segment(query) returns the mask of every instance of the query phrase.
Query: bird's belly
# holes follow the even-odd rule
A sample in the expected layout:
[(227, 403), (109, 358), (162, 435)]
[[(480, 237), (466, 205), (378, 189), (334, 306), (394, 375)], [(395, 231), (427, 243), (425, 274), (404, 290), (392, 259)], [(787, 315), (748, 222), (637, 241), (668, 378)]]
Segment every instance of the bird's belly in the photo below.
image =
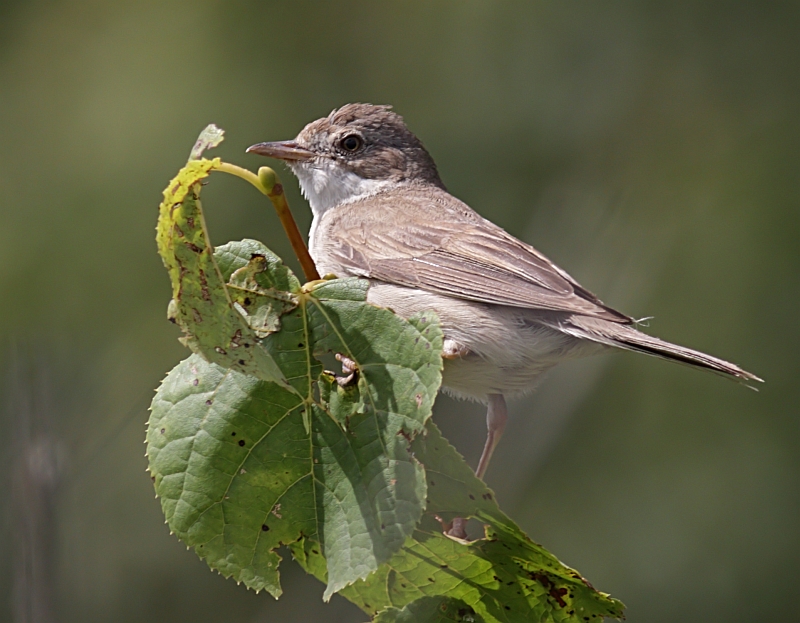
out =
[(445, 337), (445, 354), (452, 353), (445, 361), (443, 376), (443, 388), (453, 395), (484, 401), (492, 392), (511, 396), (533, 390), (541, 374), (560, 362), (598, 352), (602, 347), (570, 336), (537, 322), (536, 317), (550, 312), (479, 303), (433, 293), (418, 289), (372, 281), (367, 298), (371, 303), (391, 309), (405, 318), (418, 312), (432, 310), (438, 314)]

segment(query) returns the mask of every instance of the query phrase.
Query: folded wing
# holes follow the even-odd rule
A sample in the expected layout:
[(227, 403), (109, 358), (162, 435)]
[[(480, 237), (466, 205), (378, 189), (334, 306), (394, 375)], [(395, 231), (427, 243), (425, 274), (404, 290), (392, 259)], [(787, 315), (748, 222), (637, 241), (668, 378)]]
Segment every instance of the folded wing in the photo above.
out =
[[(608, 307), (532, 247), (518, 240), (500, 228), (475, 214), (456, 214), (462, 218), (446, 218), (447, 212), (417, 214), (415, 219), (408, 219), (409, 210), (400, 212), (402, 220), (392, 210), (374, 211), (363, 205), (357, 212), (354, 208), (327, 225), (325, 240), (325, 255), (349, 273), (400, 285), (414, 287), (459, 298), (487, 303), (581, 314), (620, 323), (630, 324), (630, 318)], [(380, 213), (382, 218), (372, 218), (367, 222), (358, 216)]]

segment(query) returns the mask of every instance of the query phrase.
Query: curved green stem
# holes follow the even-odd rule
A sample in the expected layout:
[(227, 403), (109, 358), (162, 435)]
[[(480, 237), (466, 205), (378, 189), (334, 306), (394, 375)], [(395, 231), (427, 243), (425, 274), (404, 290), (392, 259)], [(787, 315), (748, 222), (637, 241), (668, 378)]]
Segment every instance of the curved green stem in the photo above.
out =
[(251, 171), (239, 166), (224, 162), (221, 161), (216, 170), (222, 171), (236, 176), (247, 181), (257, 188), (262, 194), (269, 195), (268, 191), (262, 184), (258, 176)]
[(249, 182), (261, 192), (269, 197), (275, 209), (304, 273), (306, 281), (319, 281), (320, 277), (306, 245), (290, 210), (280, 181), (275, 171), (268, 167), (261, 167), (257, 175), (247, 169), (225, 162), (220, 162), (216, 169), (236, 176)]

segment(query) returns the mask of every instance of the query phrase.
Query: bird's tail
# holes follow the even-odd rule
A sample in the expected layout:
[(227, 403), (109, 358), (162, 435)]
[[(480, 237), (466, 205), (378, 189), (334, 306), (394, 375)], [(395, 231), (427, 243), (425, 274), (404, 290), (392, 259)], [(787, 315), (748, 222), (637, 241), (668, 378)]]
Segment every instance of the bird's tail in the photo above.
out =
[(571, 316), (568, 321), (559, 322), (557, 328), (564, 333), (610, 346), (648, 354), (670, 360), (711, 370), (717, 373), (742, 380), (764, 382), (761, 378), (731, 363), (704, 353), (664, 341), (638, 331), (632, 326), (584, 316)]

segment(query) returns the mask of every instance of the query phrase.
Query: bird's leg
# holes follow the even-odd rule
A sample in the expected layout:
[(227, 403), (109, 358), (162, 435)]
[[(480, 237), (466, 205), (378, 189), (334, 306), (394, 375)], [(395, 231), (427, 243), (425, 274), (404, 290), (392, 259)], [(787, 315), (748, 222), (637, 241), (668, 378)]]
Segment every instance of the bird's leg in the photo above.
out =
[[(487, 421), (487, 436), (485, 444), (475, 475), (482, 480), (494, 450), (501, 438), (507, 421), (507, 407), (502, 394), (490, 394), (488, 398)], [(451, 526), (445, 531), (448, 535), (462, 539), (467, 539), (466, 526), (467, 518), (458, 517), (453, 519)]]
[(487, 436), (485, 444), (476, 472), (476, 476), (482, 480), (494, 451), (504, 431), (507, 420), (507, 409), (503, 394), (490, 394), (488, 398), (487, 421)]

